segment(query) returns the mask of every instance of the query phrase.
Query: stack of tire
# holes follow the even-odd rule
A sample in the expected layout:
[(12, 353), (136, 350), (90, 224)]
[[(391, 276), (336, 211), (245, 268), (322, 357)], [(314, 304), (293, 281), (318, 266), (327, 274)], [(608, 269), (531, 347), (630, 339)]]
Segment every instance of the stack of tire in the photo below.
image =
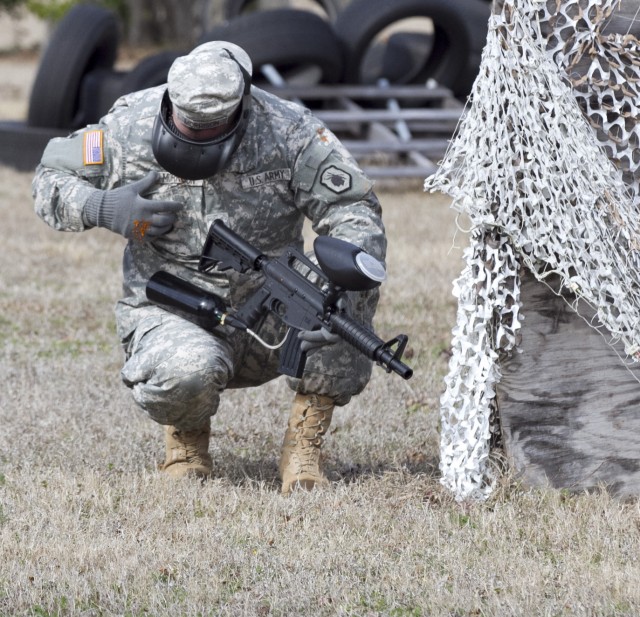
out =
[[(227, 0), (224, 21), (206, 31), (197, 44), (212, 40), (226, 40), (240, 45), (249, 53), (254, 65), (254, 84), (274, 84), (276, 80), (295, 85), (336, 84), (376, 84), (382, 79), (395, 84), (424, 84), (431, 80), (449, 89), (458, 99), (466, 97), (476, 76), (486, 38), (490, 4), (487, 0), (316, 0), (317, 11), (286, 8), (254, 11), (251, 0)], [(128, 72), (113, 70), (118, 51), (120, 26), (113, 12), (92, 4), (81, 4), (73, 7), (58, 25), (43, 53), (32, 89), (26, 123), (0, 122), (0, 161), (21, 169), (34, 169), (47, 139), (97, 121), (120, 95), (165, 83), (171, 62), (190, 49), (166, 51), (149, 56)], [(428, 21), (431, 26), (421, 31), (403, 27), (419, 18)]]

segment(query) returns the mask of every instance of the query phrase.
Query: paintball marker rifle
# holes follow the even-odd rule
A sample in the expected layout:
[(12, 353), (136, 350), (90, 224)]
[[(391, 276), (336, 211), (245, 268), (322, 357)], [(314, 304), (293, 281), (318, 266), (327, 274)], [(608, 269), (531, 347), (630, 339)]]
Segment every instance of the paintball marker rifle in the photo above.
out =
[(301, 330), (315, 330), (323, 328), (337, 335), (390, 372), (394, 371), (407, 380), (413, 375), (412, 369), (401, 361), (408, 339), (404, 333), (385, 343), (370, 330), (349, 316), (339, 301), (347, 291), (362, 291), (376, 288), (385, 278), (384, 268), (380, 262), (353, 244), (333, 237), (319, 235), (313, 243), (319, 267), (294, 247), (289, 247), (277, 258), (271, 259), (230, 229), (219, 219), (211, 225), (199, 263), (199, 271), (206, 272), (218, 263), (218, 270), (234, 269), (239, 272), (260, 271), (264, 277), (263, 285), (232, 315), (220, 297), (167, 272), (159, 271), (149, 279), (146, 290), (147, 297), (151, 302), (181, 315), (209, 331), (221, 324), (244, 330), (266, 345), (251, 329), (267, 311), (275, 313), (289, 328), (280, 353), (280, 373), (300, 378), (306, 361), (306, 353), (301, 350), (298, 334)]

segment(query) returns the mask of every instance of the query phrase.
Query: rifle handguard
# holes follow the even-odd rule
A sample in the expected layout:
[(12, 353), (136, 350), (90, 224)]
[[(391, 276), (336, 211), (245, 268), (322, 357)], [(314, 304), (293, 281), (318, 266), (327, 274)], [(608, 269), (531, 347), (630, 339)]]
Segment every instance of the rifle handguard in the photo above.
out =
[[(411, 378), (414, 371), (400, 360), (408, 340), (407, 336), (402, 334), (386, 343), (372, 332), (345, 314), (331, 314), (329, 320), (332, 330), (341, 336), (345, 341), (382, 366), (389, 372), (393, 371), (405, 379)], [(393, 348), (397, 343), (397, 349)]]

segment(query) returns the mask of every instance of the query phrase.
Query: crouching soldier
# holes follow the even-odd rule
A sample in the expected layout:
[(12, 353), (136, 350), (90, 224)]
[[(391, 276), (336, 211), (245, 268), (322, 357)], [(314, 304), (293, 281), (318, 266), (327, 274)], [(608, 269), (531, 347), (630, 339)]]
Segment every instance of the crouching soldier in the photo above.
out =
[[(290, 244), (302, 249), (303, 219), (309, 218), (315, 233), (334, 236), (355, 243), (377, 258), (384, 261), (386, 242), (380, 206), (369, 181), (334, 135), (304, 107), (283, 100), (251, 85), (252, 66), (249, 56), (235, 44), (218, 41), (205, 43), (173, 62), (167, 84), (121, 97), (99, 123), (48, 143), (32, 184), (36, 212), (51, 228), (77, 232), (100, 226), (128, 238), (123, 261), (124, 292), (116, 307), (117, 330), (126, 355), (121, 374), (136, 403), (155, 421), (166, 426), (166, 460), (162, 469), (171, 476), (210, 476), (214, 466), (209, 451), (210, 417), (216, 413), (223, 390), (260, 385), (278, 376), (278, 352), (262, 346), (245, 332), (222, 327), (213, 334), (148, 302), (145, 291), (147, 281), (158, 269), (174, 273), (222, 297), (234, 310), (259, 287), (260, 278), (219, 271), (204, 275), (196, 268), (208, 228), (218, 218), (268, 256), (278, 255)], [(285, 435), (279, 467), (283, 494), (298, 485), (309, 488), (327, 481), (320, 468), (320, 450), (336, 406), (344, 405), (368, 384), (373, 363), (344, 342), (319, 338), (313, 333), (301, 333), (314, 350), (300, 379), (287, 379), (295, 397)], [(352, 316), (370, 327), (378, 299), (377, 290), (352, 294)], [(281, 340), (285, 333), (279, 321), (269, 314), (256, 330), (263, 340)]]

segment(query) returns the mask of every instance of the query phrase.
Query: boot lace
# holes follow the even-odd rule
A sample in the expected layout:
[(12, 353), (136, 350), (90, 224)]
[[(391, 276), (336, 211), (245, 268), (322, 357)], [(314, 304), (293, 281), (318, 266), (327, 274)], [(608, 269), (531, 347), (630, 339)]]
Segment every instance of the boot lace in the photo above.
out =
[(320, 473), (319, 469), (320, 449), (323, 442), (326, 429), (324, 424), (325, 418), (325, 411), (331, 407), (330, 405), (325, 407), (318, 407), (310, 406), (304, 412), (302, 421), (297, 424), (296, 430), (297, 441), (299, 445), (292, 454), (292, 458), (296, 465), (299, 474), (307, 472), (319, 475)]

